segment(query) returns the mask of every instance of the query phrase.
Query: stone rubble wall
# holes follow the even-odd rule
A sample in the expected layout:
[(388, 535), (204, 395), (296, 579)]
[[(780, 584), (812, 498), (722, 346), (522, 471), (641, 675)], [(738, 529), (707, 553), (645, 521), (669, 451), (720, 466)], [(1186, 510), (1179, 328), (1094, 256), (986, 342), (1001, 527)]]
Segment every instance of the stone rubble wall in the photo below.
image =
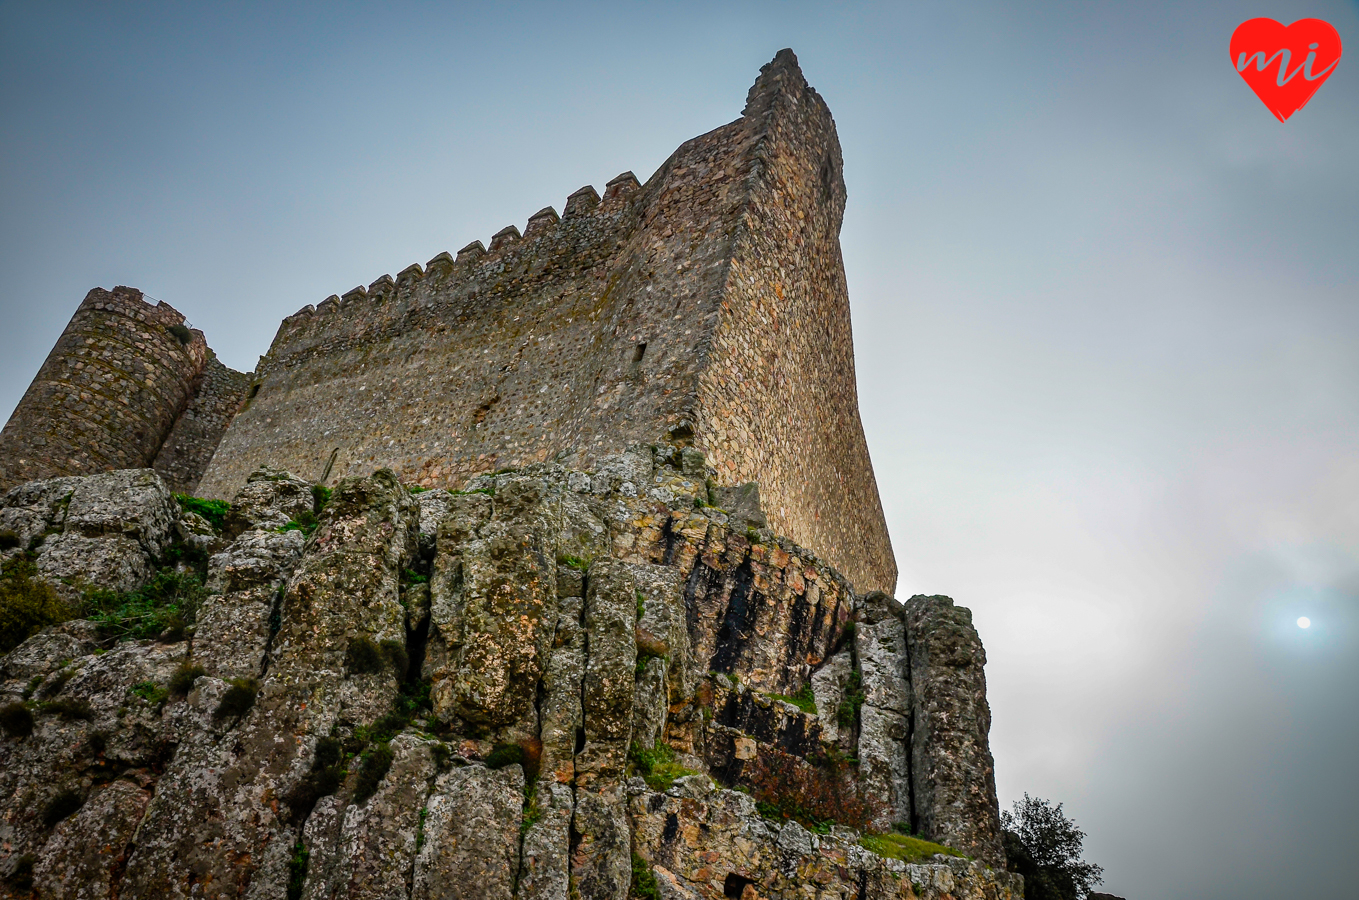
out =
[(193, 494), (224, 433), (245, 401), (253, 376), (238, 372), (224, 365), (210, 352), (192, 398), (177, 419), (155, 457), (152, 466), (174, 491)]
[[(162, 301), (152, 307), (137, 289), (119, 286), (110, 291), (95, 288), (87, 294), (0, 434), (0, 492), (29, 481), (123, 469), (150, 467), (170, 435), (174, 440), (159, 468), (176, 490), (186, 490), (195, 485), (234, 411), (231, 390), (245, 378), (216, 362), (201, 332), (185, 328), (184, 316)], [(208, 391), (201, 400), (195, 399), (202, 383)], [(170, 331), (183, 328), (184, 340)]]
[[(709, 504), (704, 460), (692, 449), (661, 445), (613, 456), (588, 473), (549, 463), (477, 478), (466, 492), (408, 491), (389, 471), (341, 480), (311, 537), (281, 527), (312, 509), (311, 483), (274, 468), (253, 472), (215, 537), (178, 508), (156, 473), (144, 470), (23, 485), (4, 496), (0, 518), (42, 526), (42, 547), (70, 536), (102, 541), (153, 568), (175, 540), (208, 549), (207, 596), (188, 640), (107, 642), (89, 622), (72, 621), (38, 633), (0, 661), (0, 705), (25, 704), (35, 722), (31, 733), (0, 736), (0, 896), (19, 897), (26, 877), (41, 897), (392, 898), (626, 898), (637, 860), (654, 872), (663, 897), (803, 898), (1015, 900), (1023, 890), (988, 852), (996, 815), (991, 769), (961, 770), (986, 749), (984, 684), (962, 656), (981, 652), (965, 611), (940, 598), (915, 598), (904, 608), (886, 596), (855, 596), (843, 577), (812, 552)], [(812, 774), (848, 756), (853, 780), (914, 812), (926, 837), (950, 843), (976, 860), (936, 857), (913, 865), (875, 855), (843, 826), (826, 835), (762, 817), (748, 794), (748, 767), (761, 760)], [(395, 707), (402, 679), (427, 678), (430, 705), (389, 741), (390, 762), (368, 795), (360, 795), (369, 735)], [(695, 774), (656, 792), (630, 773), (630, 752), (660, 742)], [(325, 739), (367, 745), (322, 796), (307, 793)], [(352, 669), (351, 649), (360, 641), (405, 646), (408, 671)], [(186, 695), (148, 701), (145, 687), (165, 684), (187, 662), (205, 669)], [(255, 679), (259, 696), (244, 713), (223, 717), (218, 705), (242, 678)], [(904, 703), (914, 724), (909, 747), (895, 730), (871, 727), (870, 709), (899, 712)], [(857, 670), (866, 698), (848, 728), (834, 718)], [(911, 760), (907, 780), (873, 766), (895, 754)], [(78, 809), (54, 822), (45, 815), (55, 801), (75, 796)], [(817, 713), (783, 701), (814, 684)], [(510, 745), (523, 751), (524, 764), (487, 765)]]
[(643, 186), (629, 171), (609, 182), (602, 198), (589, 186), (568, 196), (561, 217), (550, 206), (531, 217), (522, 234), (513, 226), (464, 248), (306, 307), (284, 320), (258, 370), (248, 403), (227, 430), (198, 489), (206, 496), (229, 498), (260, 465), (278, 465), (306, 478), (330, 483), (386, 465), (406, 482), (452, 490), (479, 474), (553, 460), (586, 470), (630, 446), (668, 440), (707, 452), (724, 484), (760, 480), (772, 527), (828, 558), (861, 591), (895, 588), (895, 564), (858, 413), (847, 295), (838, 239), (845, 198), (838, 143), (829, 110), (804, 79), (790, 50), (762, 70), (742, 118), (682, 144)]

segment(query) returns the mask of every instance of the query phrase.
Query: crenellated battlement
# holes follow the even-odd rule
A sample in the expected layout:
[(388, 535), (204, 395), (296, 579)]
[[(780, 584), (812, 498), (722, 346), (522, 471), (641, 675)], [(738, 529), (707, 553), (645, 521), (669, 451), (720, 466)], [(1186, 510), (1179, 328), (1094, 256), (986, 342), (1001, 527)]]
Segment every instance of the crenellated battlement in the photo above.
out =
[[(543, 244), (562, 239), (558, 229), (582, 230), (616, 227), (626, 211), (627, 203), (642, 187), (631, 171), (621, 174), (608, 182), (603, 200), (590, 184), (568, 195), (564, 215), (559, 216), (552, 206), (545, 207), (529, 218), (522, 233), (515, 225), (509, 225), (491, 237), (489, 247), (477, 239), (460, 249), (455, 257), (445, 250), (424, 264), (412, 263), (393, 277), (387, 273), (367, 286), (359, 285), (340, 295), (332, 295), (314, 306), (309, 304), (283, 320), (279, 335), (293, 336), (299, 326), (313, 329), (326, 326), (315, 320), (337, 314), (372, 325), (371, 318), (383, 316), (378, 307), (392, 301), (400, 303), (418, 294), (426, 279), (432, 279), (434, 289), (455, 292), (463, 285), (480, 284), (504, 272), (513, 271), (520, 258), (527, 256), (536, 259), (544, 255)], [(389, 318), (405, 310), (399, 308), (389, 311)]]

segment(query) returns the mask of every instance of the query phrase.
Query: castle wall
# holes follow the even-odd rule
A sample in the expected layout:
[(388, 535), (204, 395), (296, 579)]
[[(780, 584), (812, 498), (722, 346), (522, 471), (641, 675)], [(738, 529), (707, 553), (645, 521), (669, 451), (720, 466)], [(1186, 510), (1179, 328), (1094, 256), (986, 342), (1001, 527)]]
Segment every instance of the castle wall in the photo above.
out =
[(748, 100), (745, 118), (758, 124), (748, 201), (741, 217), (723, 290), (721, 320), (714, 337), (712, 355), (701, 376), (698, 443), (725, 483), (758, 481), (770, 526), (827, 556), (860, 589), (894, 590), (896, 568), (872, 466), (859, 417), (848, 294), (838, 238), (846, 199), (839, 142), (827, 105), (803, 79), (791, 51), (785, 51), (764, 69)]
[(224, 365), (209, 351), (207, 360), (190, 401), (175, 422), (155, 457), (152, 466), (173, 490), (188, 493), (194, 492), (224, 433), (244, 401), (252, 379), (251, 375), (235, 371)]
[(244, 408), (228, 430), (197, 490), (207, 496), (230, 498), (255, 468), (271, 463), (307, 479), (336, 479), (390, 465), (407, 483), (458, 488), (475, 474), (554, 459), (582, 468), (624, 448), (663, 440), (696, 444), (712, 456), (720, 482), (759, 480), (772, 524), (823, 555), (862, 589), (895, 587), (895, 567), (857, 411), (847, 297), (837, 242), (844, 196), (833, 121), (788, 52), (761, 72), (743, 118), (683, 144), (642, 187), (629, 172), (609, 183), (602, 200), (588, 187), (570, 195), (561, 218), (549, 207), (533, 217), (522, 235), (513, 226), (480, 243), (309, 307), (283, 321)]
[[(151, 307), (136, 288), (116, 287), (110, 292), (96, 287), (87, 294), (0, 434), (0, 491), (27, 481), (67, 475), (85, 475), (117, 469), (144, 468), (152, 462), (180, 412), (186, 407), (210, 352), (201, 332), (184, 329), (184, 316), (163, 302)], [(182, 341), (170, 329), (181, 330)]]

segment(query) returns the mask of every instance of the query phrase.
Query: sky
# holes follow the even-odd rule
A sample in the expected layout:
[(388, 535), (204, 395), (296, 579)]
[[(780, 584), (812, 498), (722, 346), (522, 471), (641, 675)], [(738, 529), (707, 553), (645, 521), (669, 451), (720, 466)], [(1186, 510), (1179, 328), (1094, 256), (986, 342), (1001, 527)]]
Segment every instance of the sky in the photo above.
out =
[(7, 417), (82, 297), (93, 286), (132, 285), (184, 312), (229, 366), (252, 370), (285, 314), (491, 234), (629, 169), (644, 181), (682, 141), (737, 118), (759, 67), (789, 46), (837, 119), (849, 199), (841, 237), (851, 297), (861, 412), (901, 573), (897, 594), (944, 593), (970, 609), (985, 645), (998, 788), (1003, 807), (1026, 793), (1056, 801), (1086, 833), (1086, 858), (1105, 867), (1105, 889), (1130, 900), (1350, 895), (1359, 821), (1359, 250), (1359, 63), (1344, 59), (1307, 107), (1280, 124), (1233, 71), (1226, 48), (1234, 27), (1248, 18), (1325, 18), (1359, 53), (1359, 4), (1338, 2), (981, 4), (93, 4), (0, 2), (0, 415)]

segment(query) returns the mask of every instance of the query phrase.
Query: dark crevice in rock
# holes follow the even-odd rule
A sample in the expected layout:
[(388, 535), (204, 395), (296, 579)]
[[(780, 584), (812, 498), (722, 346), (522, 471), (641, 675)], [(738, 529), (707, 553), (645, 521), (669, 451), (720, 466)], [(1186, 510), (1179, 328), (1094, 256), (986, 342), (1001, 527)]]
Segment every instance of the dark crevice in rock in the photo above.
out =
[(662, 528), (662, 539), (664, 547), (662, 558), (662, 564), (668, 566), (674, 565), (675, 555), (680, 545), (681, 536), (674, 528), (674, 521), (672, 517), (667, 517)]
[(279, 584), (270, 607), (268, 636), (261, 660), (259, 676), (262, 680), (267, 675), (273, 647), (274, 641), (281, 628), (282, 620), (282, 607), (287, 588), (287, 581), (285, 580)]
[(729, 873), (724, 881), (723, 890), (724, 896), (730, 898), (741, 898), (746, 886), (756, 883), (751, 879), (740, 875), (736, 873)]
[(905, 654), (904, 671), (908, 695), (912, 699), (907, 712), (906, 755), (906, 780), (908, 796), (909, 824), (912, 834), (921, 834), (920, 816), (917, 810), (915, 767), (915, 743), (916, 709), (914, 686), (912, 682), (911, 642), (908, 630), (903, 643)]
[(709, 670), (728, 674), (733, 671), (752, 632), (758, 613), (762, 596), (753, 588), (754, 574), (749, 554), (732, 574), (731, 579), (733, 584), (723, 622), (716, 636), (716, 648), (709, 665)]

